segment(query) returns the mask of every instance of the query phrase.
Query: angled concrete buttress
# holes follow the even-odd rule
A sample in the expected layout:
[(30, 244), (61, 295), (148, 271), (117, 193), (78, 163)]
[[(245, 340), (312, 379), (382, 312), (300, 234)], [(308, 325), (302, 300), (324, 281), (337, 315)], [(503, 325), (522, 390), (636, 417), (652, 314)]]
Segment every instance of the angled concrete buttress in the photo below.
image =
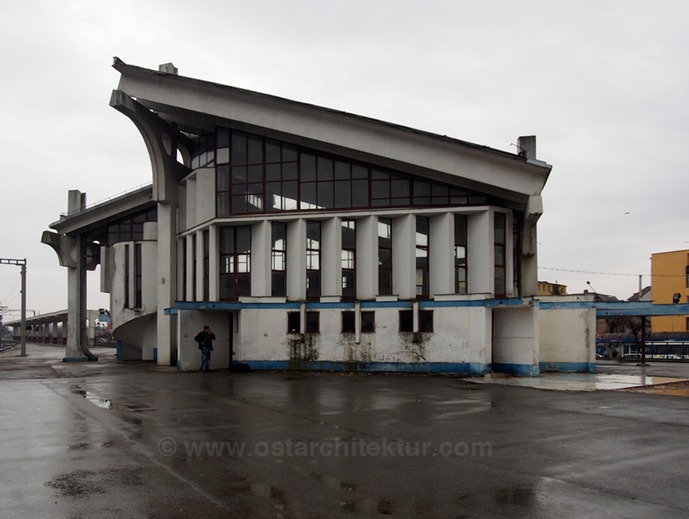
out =
[(170, 365), (176, 357), (177, 345), (176, 315), (166, 315), (165, 310), (173, 306), (176, 298), (176, 272), (177, 268), (176, 251), (176, 218), (178, 202), (177, 186), (180, 179), (189, 174), (189, 169), (177, 160), (178, 151), (184, 155), (191, 147), (189, 139), (172, 124), (167, 122), (120, 90), (116, 90), (112, 93), (110, 105), (130, 119), (138, 129), (146, 145), (151, 160), (153, 183), (153, 198), (157, 203), (158, 232), (157, 241), (157, 314), (156, 319), (157, 363), (163, 365)]
[[(42, 235), (41, 242), (50, 246), (57, 254), (61, 266), (68, 267), (68, 308), (66, 353), (64, 358), (64, 362), (79, 361), (97, 361), (98, 357), (91, 352), (88, 346), (87, 308), (86, 293), (87, 281), (86, 276), (87, 270), (94, 270), (100, 261), (100, 248), (94, 244), (88, 243), (83, 235), (79, 234), (74, 236), (62, 235), (55, 232), (45, 231)], [(69, 195), (68, 212), (72, 213), (83, 209), (85, 205), (85, 195), (77, 190), (70, 190)]]

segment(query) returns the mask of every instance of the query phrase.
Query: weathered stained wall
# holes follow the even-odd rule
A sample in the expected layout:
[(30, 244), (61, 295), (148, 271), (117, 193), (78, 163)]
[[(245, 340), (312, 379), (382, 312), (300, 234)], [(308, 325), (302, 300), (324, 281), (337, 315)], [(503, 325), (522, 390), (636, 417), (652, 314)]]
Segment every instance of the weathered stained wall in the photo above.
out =
[[(539, 333), (540, 345), (539, 358), (541, 371), (576, 372), (595, 372), (595, 344), (596, 312), (594, 308), (570, 308), (564, 309), (539, 309)], [(569, 302), (581, 299), (576, 296), (540, 297), (541, 302), (556, 304), (560, 302)]]
[(294, 367), (341, 370), (445, 371), (479, 374), (488, 371), (491, 357), (490, 338), (490, 310), (483, 307), (433, 308), (435, 333), (402, 333), (398, 331), (399, 308), (375, 308), (376, 333), (340, 333), (342, 308), (319, 309), (320, 333), (312, 334), (287, 333), (287, 317), (284, 309), (244, 309), (238, 314), (240, 337), (236, 337), (235, 360), (248, 363), (255, 368), (274, 369)]
[(498, 308), (493, 309), (493, 371), (510, 373), (515, 375), (528, 376), (537, 376), (539, 372), (539, 351), (538, 322), (539, 314), (537, 305), (527, 305), (522, 306)]

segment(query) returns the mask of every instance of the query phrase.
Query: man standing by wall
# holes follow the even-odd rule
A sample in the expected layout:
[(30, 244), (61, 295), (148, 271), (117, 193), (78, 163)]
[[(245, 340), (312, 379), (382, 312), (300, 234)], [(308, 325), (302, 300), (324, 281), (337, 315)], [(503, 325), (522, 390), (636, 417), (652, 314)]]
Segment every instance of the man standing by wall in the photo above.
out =
[(194, 339), (199, 344), (199, 348), (201, 351), (201, 359), (200, 370), (207, 373), (209, 370), (211, 355), (213, 348), (212, 341), (216, 339), (216, 337), (208, 325), (204, 326), (202, 331), (197, 334)]

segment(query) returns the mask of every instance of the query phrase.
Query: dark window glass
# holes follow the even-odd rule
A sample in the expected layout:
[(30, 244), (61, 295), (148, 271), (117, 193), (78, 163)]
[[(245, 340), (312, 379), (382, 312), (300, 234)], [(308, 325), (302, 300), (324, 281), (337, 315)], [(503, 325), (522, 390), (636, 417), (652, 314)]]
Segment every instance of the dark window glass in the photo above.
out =
[(389, 218), (378, 218), (378, 272), (379, 276), (378, 283), (378, 295), (392, 295), (392, 289), (392, 220)]
[(286, 224), (282, 222), (272, 222), (271, 234), (272, 246), (271, 254), (272, 284), (271, 295), (283, 297), (286, 295), (286, 264), (287, 258), (286, 251)]
[(417, 297), (425, 298), (429, 296), (429, 217), (417, 216), (416, 219), (416, 293)]
[(306, 258), (307, 262), (306, 269), (306, 290), (307, 298), (312, 299), (317, 299), (321, 294), (320, 261), (321, 224), (317, 221), (307, 221), (307, 230)]
[(317, 181), (329, 181), (333, 180), (333, 160), (322, 157), (318, 157), (317, 162)]
[(341, 333), (355, 333), (355, 312), (351, 311), (343, 311), (341, 314)]
[(319, 318), (319, 312), (306, 312), (306, 333), (320, 333)]
[(351, 179), (351, 173), (350, 169), (351, 167), (349, 163), (335, 160), (334, 164), (335, 170), (335, 180), (347, 180)]
[(247, 142), (246, 135), (237, 131), (232, 133), (231, 160), (233, 165), (246, 164), (247, 162)]
[(295, 146), (283, 143), (282, 148), (282, 158), (283, 162), (297, 162), (297, 149)]
[(288, 318), (288, 333), (301, 333), (301, 325), (300, 327), (301, 317), (300, 312), (288, 312), (287, 316)]
[(400, 310), (399, 313), (399, 332), (413, 332), (413, 310)]
[(318, 188), (318, 199), (317, 204), (319, 208), (330, 208), (334, 207), (333, 196), (333, 182), (321, 182), (317, 184)]
[(356, 208), (363, 207), (367, 207), (369, 204), (369, 185), (368, 180), (354, 180), (352, 183), (352, 207)]
[(433, 332), (433, 310), (419, 310), (419, 332), (429, 333)]
[(356, 294), (356, 220), (343, 219), (341, 223), (341, 260), (342, 282), (342, 295), (343, 299), (353, 299)]
[(239, 296), (251, 296), (251, 226), (235, 226), (233, 227), (221, 227), (220, 232), (220, 300), (238, 300)]
[(247, 164), (259, 164), (263, 162), (263, 142), (261, 138), (253, 135), (249, 135), (247, 140), (248, 144), (248, 155)]
[(300, 156), (300, 170), (301, 178), (302, 182), (315, 181), (316, 179), (316, 157), (310, 154), (302, 153)]
[(107, 227), (107, 232), (97, 238), (104, 244), (111, 245), (122, 242), (129, 241), (139, 241), (143, 239), (143, 227), (145, 222), (157, 221), (157, 208), (152, 208), (111, 223)]
[(505, 297), (506, 291), (506, 264), (505, 260), (506, 242), (506, 214), (497, 212), (494, 215), (494, 249), (495, 253), (494, 272), (494, 289), (495, 297)]
[[(396, 207), (486, 204), (488, 197), (439, 182), (434, 182), (404, 173), (355, 163), (347, 159), (305, 149), (273, 139), (218, 127), (216, 134), (202, 138), (199, 145), (203, 148), (193, 159), (197, 167), (202, 162), (214, 165), (216, 154), (223, 165), (229, 161), (231, 169), (217, 164), (216, 207), (217, 215), (223, 217), (240, 214), (281, 211)], [(293, 182), (288, 196), (285, 181)], [(263, 182), (271, 183), (264, 190)], [(228, 141), (231, 149), (228, 154)]]
[(467, 219), (465, 215), (454, 215), (454, 249), (455, 283), (455, 294), (468, 294), (467, 287)]
[(375, 333), (375, 312), (371, 311), (361, 311), (361, 333)]
[(277, 163), (281, 162), (281, 151), (280, 142), (271, 139), (267, 139), (265, 145), (265, 163)]
[(282, 170), (283, 180), (297, 180), (298, 175), (298, 171), (297, 162), (291, 163), (283, 163)]
[(351, 190), (351, 182), (347, 181), (335, 181), (335, 202), (334, 207), (339, 208), (348, 208), (352, 206), (350, 188)]

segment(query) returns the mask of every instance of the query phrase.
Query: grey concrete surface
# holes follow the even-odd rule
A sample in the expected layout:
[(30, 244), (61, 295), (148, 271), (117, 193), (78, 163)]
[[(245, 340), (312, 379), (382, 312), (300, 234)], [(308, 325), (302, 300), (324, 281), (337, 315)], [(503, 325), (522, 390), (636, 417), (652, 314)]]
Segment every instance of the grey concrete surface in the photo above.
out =
[[(689, 516), (688, 469), (689, 398), (614, 391), (545, 391), (528, 387), (476, 383), (448, 376), (275, 373), (182, 373), (145, 363), (115, 363), (112, 350), (95, 349), (101, 359), (99, 363), (61, 364), (64, 349), (29, 344), (27, 358), (11, 351), (0, 354), (0, 518), (49, 517), (53, 518), (284, 517), (685, 517)], [(653, 376), (685, 377), (688, 365), (653, 365)], [(637, 367), (613, 365), (611, 369), (633, 372)]]

